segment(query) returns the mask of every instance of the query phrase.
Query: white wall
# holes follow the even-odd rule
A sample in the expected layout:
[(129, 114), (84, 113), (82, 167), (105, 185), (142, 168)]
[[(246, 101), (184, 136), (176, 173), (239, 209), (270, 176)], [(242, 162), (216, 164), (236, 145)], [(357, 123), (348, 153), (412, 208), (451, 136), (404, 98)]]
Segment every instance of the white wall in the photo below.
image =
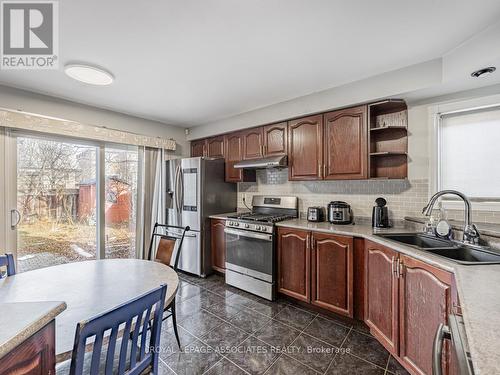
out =
[(0, 86), (0, 107), (3, 108), (17, 110), (79, 122), (91, 125), (104, 126), (115, 129), (152, 136), (157, 136), (165, 138), (172, 138), (176, 140), (177, 148), (175, 155), (187, 156), (189, 153), (189, 146), (185, 134), (185, 130), (182, 128), (106, 110), (101, 109), (47, 96), (42, 95), (4, 86)]

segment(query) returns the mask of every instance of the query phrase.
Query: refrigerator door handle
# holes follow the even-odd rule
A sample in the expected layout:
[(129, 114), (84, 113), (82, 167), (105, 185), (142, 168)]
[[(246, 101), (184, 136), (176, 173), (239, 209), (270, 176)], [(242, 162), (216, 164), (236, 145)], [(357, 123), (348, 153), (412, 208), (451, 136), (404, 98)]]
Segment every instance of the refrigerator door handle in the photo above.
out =
[(180, 172), (181, 168), (179, 165), (176, 169), (175, 178), (175, 196), (176, 210), (179, 215), (181, 212), (179, 197), (180, 197), (180, 183), (179, 185), (180, 177)]
[(183, 176), (182, 167), (180, 167), (179, 178), (180, 184), (180, 188), (179, 192), (180, 192), (179, 198), (180, 203), (179, 207), (179, 211), (181, 214), (183, 210), (184, 200), (184, 180)]

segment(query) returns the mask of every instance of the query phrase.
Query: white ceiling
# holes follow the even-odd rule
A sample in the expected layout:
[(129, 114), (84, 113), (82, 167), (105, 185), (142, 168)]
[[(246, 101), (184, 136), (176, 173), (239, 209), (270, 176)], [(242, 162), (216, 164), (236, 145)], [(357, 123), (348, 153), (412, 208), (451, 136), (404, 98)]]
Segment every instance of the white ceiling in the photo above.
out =
[[(65, 0), (60, 2), (60, 69), (56, 71), (0, 71), (0, 83), (171, 124), (188, 127), (196, 126), (396, 69), (442, 56), (474, 35), (500, 19), (500, 2), (496, 0), (349, 0), (151, 0), (140, 2), (128, 0)], [(72, 80), (64, 75), (62, 65), (69, 62), (87, 62), (104, 67), (115, 75), (116, 81), (110, 87), (92, 87)]]

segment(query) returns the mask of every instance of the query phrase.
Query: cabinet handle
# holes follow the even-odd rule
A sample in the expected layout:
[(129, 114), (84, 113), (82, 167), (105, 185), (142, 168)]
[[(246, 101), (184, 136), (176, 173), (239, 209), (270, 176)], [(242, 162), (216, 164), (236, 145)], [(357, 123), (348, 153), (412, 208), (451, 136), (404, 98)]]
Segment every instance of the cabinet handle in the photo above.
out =
[(391, 271), (393, 275), (396, 273), (395, 268), (395, 258), (393, 255), (391, 263)]
[(449, 327), (441, 323), (440, 323), (436, 332), (433, 343), (432, 356), (432, 374), (437, 375), (441, 375), (442, 373), (441, 361), (442, 357), (442, 351), (443, 343), (444, 339), (451, 339), (451, 333)]
[(318, 166), (318, 173), (319, 177), (322, 177), (322, 166), (320, 163)]
[(309, 250), (311, 247), (310, 243), (311, 239), (309, 235), (307, 235), (306, 240), (306, 250)]
[(323, 166), (323, 176), (326, 177), (327, 175), (327, 166), (325, 163)]
[(398, 259), (398, 277), (402, 277), (404, 275), (405, 267), (403, 262)]

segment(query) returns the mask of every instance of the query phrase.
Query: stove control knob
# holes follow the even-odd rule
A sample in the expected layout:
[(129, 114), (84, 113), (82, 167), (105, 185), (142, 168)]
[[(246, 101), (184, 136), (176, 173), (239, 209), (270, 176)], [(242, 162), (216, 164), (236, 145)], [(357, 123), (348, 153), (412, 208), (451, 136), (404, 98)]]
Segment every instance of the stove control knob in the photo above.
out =
[(245, 224), (245, 228), (249, 228), (249, 224)]
[(260, 231), (261, 229), (261, 227), (260, 226), (256, 226), (255, 229), (255, 230)]
[(232, 222), (227, 222), (228, 227), (229, 226), (232, 226)]
[(233, 224), (234, 226), (238, 227), (239, 226), (239, 222), (238, 224), (237, 222)]

